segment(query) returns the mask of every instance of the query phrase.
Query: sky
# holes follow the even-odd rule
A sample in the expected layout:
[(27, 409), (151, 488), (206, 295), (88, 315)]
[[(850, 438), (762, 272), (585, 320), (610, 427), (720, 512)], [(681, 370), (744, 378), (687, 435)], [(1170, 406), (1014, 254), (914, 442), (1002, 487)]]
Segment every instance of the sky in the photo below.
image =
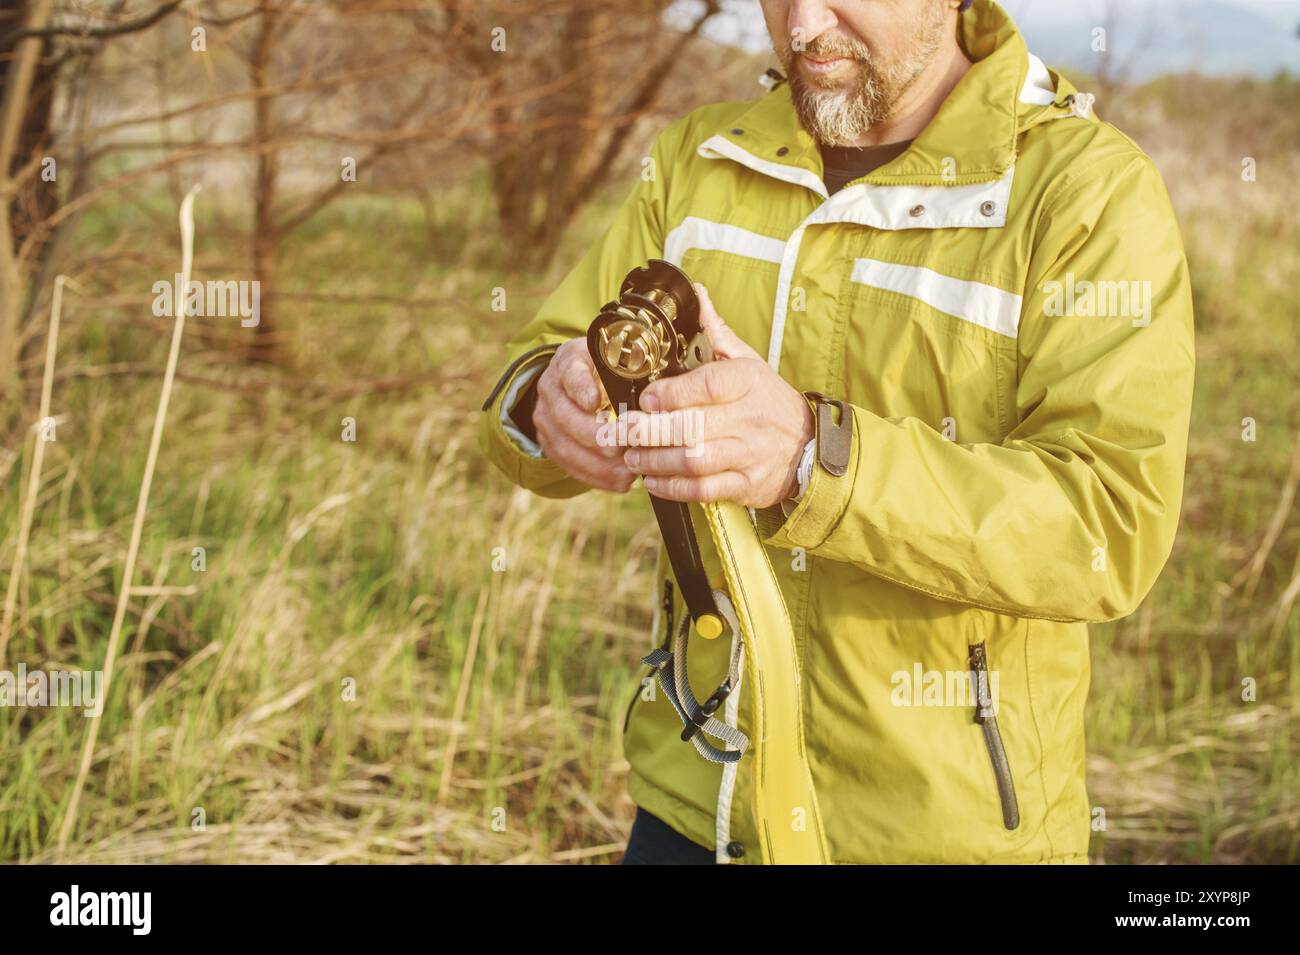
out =
[[(1284, 69), (1300, 76), (1300, 0), (1120, 0), (1121, 17), (1108, 46), (1109, 54), (1123, 62), (1127, 73), (1137, 80), (1193, 70), (1219, 75), (1241, 73), (1265, 77)], [(1003, 5), (1023, 31), (1031, 49), (1050, 64), (1087, 70), (1097, 65), (1093, 42), (1093, 29), (1104, 24), (1107, 0), (1004, 0)], [(757, 0), (724, 0), (728, 14), (709, 30), (710, 38), (760, 52), (769, 46)], [(679, 0), (669, 18), (690, 13), (699, 0)]]

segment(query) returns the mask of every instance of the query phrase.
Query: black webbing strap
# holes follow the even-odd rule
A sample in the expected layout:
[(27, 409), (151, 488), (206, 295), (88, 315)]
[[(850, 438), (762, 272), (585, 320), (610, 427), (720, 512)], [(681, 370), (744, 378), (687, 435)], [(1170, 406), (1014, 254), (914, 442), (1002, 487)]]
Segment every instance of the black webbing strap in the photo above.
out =
[(703, 614), (719, 615), (703, 562), (687, 504), (666, 500), (650, 495), (651, 501), (675, 578), (692, 619), (698, 621)]

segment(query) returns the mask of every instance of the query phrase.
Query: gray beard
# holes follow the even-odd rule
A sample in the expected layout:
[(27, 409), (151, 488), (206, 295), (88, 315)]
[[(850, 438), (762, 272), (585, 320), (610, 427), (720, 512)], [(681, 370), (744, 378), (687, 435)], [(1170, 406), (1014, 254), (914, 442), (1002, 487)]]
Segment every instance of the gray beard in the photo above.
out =
[(823, 88), (806, 80), (794, 62), (795, 53), (788, 47), (778, 53), (788, 78), (797, 115), (802, 125), (817, 142), (830, 146), (852, 146), (867, 130), (884, 122), (893, 114), (901, 98), (912, 86), (933, 57), (941, 41), (945, 21), (937, 18), (919, 30), (907, 56), (895, 63), (886, 65), (876, 62), (863, 44), (842, 42), (827, 44), (831, 49), (820, 49), (816, 41), (807, 48), (808, 53), (850, 56), (855, 61), (859, 71), (859, 80), (854, 88)]

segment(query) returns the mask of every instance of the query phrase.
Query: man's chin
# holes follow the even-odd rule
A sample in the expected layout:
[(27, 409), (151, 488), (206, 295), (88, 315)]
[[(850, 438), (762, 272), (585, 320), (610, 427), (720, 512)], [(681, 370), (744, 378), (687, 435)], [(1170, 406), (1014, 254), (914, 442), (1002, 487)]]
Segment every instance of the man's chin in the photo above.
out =
[(810, 103), (815, 103), (819, 108), (828, 109), (843, 109), (847, 106), (851, 94), (848, 89), (841, 87), (824, 88), (806, 83), (801, 95)]

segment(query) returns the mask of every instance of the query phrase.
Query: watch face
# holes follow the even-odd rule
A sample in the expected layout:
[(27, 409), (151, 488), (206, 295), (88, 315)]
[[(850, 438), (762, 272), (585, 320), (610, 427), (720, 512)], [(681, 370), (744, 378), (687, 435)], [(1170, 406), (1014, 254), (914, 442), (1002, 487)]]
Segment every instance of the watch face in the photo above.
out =
[(802, 497), (811, 479), (817, 444), (815, 436), (806, 445), (798, 467), (797, 478), (799, 485), (799, 491), (796, 499)]

